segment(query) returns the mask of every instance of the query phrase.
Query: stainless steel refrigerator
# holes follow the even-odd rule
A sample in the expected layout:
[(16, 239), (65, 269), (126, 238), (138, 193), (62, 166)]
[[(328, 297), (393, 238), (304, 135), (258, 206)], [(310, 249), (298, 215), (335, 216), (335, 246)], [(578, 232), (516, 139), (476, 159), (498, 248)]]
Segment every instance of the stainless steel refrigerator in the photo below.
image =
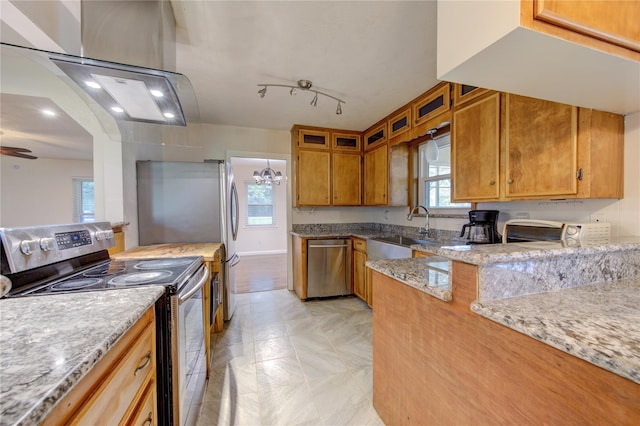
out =
[(225, 245), (221, 282), (224, 290), (223, 295), (224, 316), (225, 320), (231, 319), (235, 308), (236, 283), (234, 266), (238, 264), (239, 258), (235, 251), (235, 240), (237, 236), (238, 223), (237, 194), (230, 165), (222, 160), (208, 160), (201, 163), (175, 162), (137, 161), (137, 186), (139, 245), (147, 245), (169, 243), (186, 243), (221, 242)]

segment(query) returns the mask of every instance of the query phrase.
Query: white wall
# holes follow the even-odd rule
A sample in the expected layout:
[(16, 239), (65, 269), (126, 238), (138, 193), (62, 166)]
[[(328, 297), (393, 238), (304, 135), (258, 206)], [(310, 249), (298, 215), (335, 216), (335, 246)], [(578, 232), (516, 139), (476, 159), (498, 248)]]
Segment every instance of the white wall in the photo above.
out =
[(73, 223), (73, 193), (72, 178), (76, 177), (87, 178), (93, 178), (93, 166), (92, 161), (71, 160), (58, 160), (42, 158), (31, 160), (5, 156), (0, 156), (0, 227), (13, 227)]
[[(235, 249), (241, 255), (275, 254), (287, 252), (288, 231), (287, 220), (288, 207), (287, 200), (287, 185), (273, 185), (273, 189), (275, 212), (275, 226), (262, 226), (258, 227), (246, 225), (247, 209), (247, 199), (246, 182), (255, 182), (252, 176), (257, 167), (237, 165), (232, 157), (231, 163), (233, 167), (234, 178), (237, 186), (239, 199), (239, 212), (240, 220), (238, 237), (236, 241)], [(284, 174), (286, 162), (279, 160), (272, 160), (270, 165), (274, 169)], [(266, 168), (266, 160), (258, 169)]]

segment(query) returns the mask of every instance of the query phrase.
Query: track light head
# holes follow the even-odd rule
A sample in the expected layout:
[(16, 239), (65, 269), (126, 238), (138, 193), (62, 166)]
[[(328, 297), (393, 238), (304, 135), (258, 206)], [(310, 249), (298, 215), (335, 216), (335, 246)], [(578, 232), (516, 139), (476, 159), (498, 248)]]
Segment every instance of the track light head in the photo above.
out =
[(318, 96), (318, 94), (316, 93), (310, 104), (311, 105), (315, 107), (317, 106)]
[(338, 102), (336, 111), (336, 115), (341, 115), (342, 113), (341, 103), (339, 102)]
[(257, 92), (260, 98), (264, 98), (265, 95), (267, 90), (267, 86), (265, 86)]

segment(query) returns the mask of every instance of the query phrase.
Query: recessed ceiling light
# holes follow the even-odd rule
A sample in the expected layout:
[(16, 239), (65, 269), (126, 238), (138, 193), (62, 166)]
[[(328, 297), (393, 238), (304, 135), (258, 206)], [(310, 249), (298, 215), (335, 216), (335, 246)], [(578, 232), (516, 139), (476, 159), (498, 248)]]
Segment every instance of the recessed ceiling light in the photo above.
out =
[(155, 89), (151, 89), (150, 92), (153, 96), (158, 97), (163, 97), (164, 95), (162, 91)]
[(102, 87), (99, 84), (93, 81), (85, 81), (85, 84), (89, 87), (96, 89), (100, 89)]
[(41, 112), (45, 115), (50, 116), (54, 116), (57, 114), (53, 111), (48, 109), (44, 109)]
[(169, 118), (173, 118), (176, 116), (173, 113), (167, 112), (163, 114), (165, 117)]
[(111, 107), (111, 110), (118, 113), (122, 113), (125, 111), (120, 107), (116, 106), (112, 106), (114, 107)]

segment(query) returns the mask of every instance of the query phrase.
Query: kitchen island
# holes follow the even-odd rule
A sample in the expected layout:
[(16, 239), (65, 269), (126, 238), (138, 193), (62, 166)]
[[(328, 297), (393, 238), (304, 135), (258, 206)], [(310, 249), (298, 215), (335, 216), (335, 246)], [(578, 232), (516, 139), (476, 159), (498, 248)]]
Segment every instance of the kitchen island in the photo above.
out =
[(376, 302), (374, 313), (374, 405), (385, 423), (480, 424), (508, 423), (513, 424), (543, 423), (554, 424), (637, 424), (640, 419), (640, 316), (640, 239), (633, 238), (606, 244), (565, 247), (542, 244), (522, 244), (446, 247), (438, 248), (437, 254), (451, 260), (451, 301), (441, 300), (418, 286), (403, 283), (401, 278), (409, 263), (419, 259), (405, 259), (394, 264), (371, 262)]
[(99, 362), (107, 357), (123, 336), (133, 327), (164, 293), (164, 286), (146, 286), (136, 288), (78, 293), (4, 299), (0, 303), (0, 425), (25, 425), (42, 423), (54, 410), (64, 410), (59, 403), (80, 385), (85, 377), (89, 377)]

